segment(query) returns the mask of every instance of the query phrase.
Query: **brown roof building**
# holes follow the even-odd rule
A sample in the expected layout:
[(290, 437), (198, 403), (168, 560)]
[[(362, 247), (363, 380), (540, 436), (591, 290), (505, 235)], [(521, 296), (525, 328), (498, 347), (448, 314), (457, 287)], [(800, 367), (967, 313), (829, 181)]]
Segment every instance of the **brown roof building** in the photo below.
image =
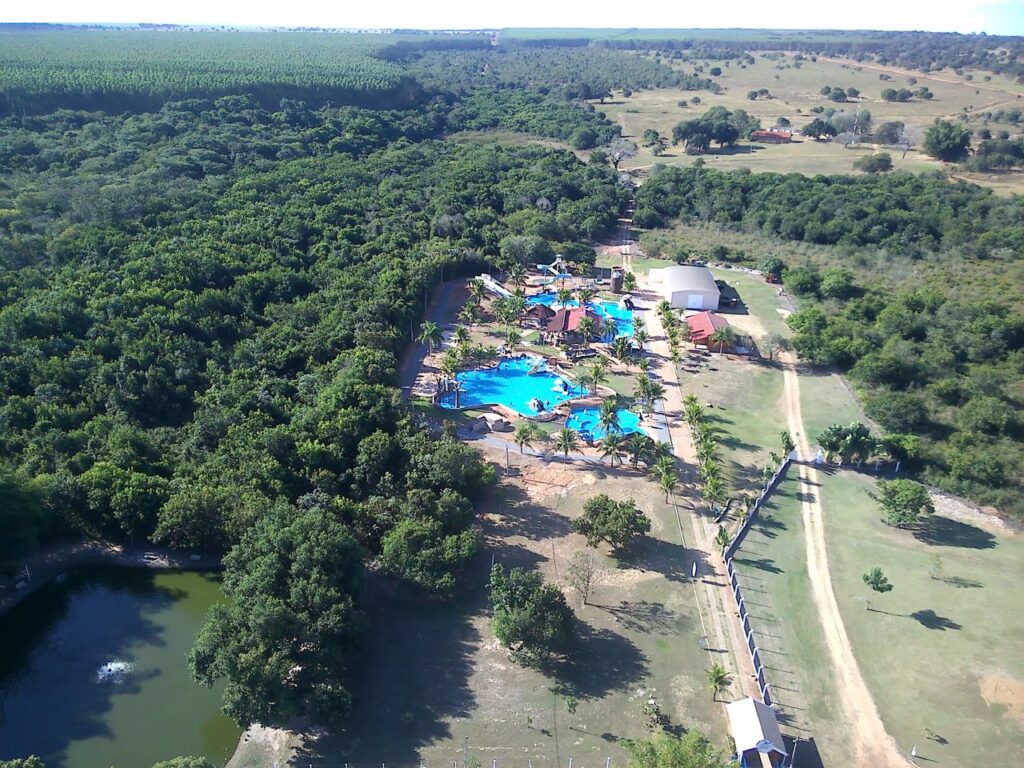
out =
[(574, 333), (578, 331), (580, 323), (584, 317), (590, 317), (594, 322), (595, 330), (599, 332), (601, 327), (601, 317), (594, 312), (580, 307), (562, 308), (556, 311), (546, 325), (546, 331), (554, 334)]

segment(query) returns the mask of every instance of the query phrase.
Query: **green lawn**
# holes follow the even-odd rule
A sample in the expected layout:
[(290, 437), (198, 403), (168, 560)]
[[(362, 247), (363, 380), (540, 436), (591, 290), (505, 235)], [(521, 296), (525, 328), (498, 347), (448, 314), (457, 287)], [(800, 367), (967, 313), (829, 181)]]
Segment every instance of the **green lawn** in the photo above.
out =
[[(819, 619), (810, 592), (799, 494), (801, 490), (796, 472), (792, 470), (764, 506), (758, 521), (754, 523), (734, 561), (751, 617), (751, 625), (766, 668), (766, 677), (781, 708), (783, 725), (787, 733), (805, 740), (813, 737), (815, 747), (807, 743), (797, 746), (797, 757), (801, 760), (816, 748), (825, 765), (840, 765), (853, 749), (844, 726), (835, 679), (827, 663), (828, 653)], [(804, 765), (815, 765), (812, 759)]]
[[(916, 744), (922, 757), (948, 765), (996, 765), (1024, 752), (1024, 616), (1020, 610), (1019, 589), (1024, 580), (1024, 537), (987, 532), (973, 523), (937, 518), (919, 534), (891, 529), (880, 522), (876, 504), (868, 495), (875, 486), (871, 478), (846, 470), (821, 476), (832, 581), (853, 647), (888, 731), (905, 750)], [(870, 610), (865, 609), (869, 593), (860, 576), (873, 566), (881, 566), (895, 588), (888, 594), (870, 596)], [(1016, 685), (1014, 694), (987, 694), (996, 701), (985, 701), (984, 688)], [(944, 745), (927, 738), (927, 728), (949, 742)], [(935, 558), (941, 558), (941, 578), (934, 578)], [(1010, 712), (1005, 704), (1013, 702), (1016, 709)]]

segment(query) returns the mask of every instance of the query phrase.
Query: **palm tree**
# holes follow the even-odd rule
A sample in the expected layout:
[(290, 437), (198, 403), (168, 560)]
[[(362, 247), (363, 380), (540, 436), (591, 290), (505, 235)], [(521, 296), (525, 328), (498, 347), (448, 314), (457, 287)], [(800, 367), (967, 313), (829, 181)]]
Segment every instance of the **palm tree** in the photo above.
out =
[(529, 421), (522, 420), (518, 422), (513, 438), (516, 445), (520, 447), (521, 455), (524, 451), (524, 447), (532, 447), (533, 442), (540, 437), (540, 431), (536, 425)]
[(432, 353), (435, 348), (440, 345), (443, 335), (441, 328), (437, 323), (428, 320), (422, 323), (420, 328), (421, 332), (419, 338), (419, 342), (428, 344), (428, 348)]
[(714, 540), (723, 550), (729, 544), (730, 537), (728, 532), (723, 525), (719, 527)]
[(647, 357), (641, 357), (637, 362), (638, 367), (641, 374), (645, 377), (649, 377), (650, 375), (652, 365), (651, 360)]
[(615, 398), (610, 398), (602, 401), (599, 411), (598, 422), (605, 434), (610, 434), (614, 432), (621, 433), (621, 427), (618, 412), (618, 404)]
[(673, 473), (675, 472), (675, 459), (671, 456), (659, 456), (652, 466), (652, 472), (657, 476)]
[(723, 351), (725, 346), (732, 346), (735, 341), (736, 337), (735, 331), (729, 326), (725, 326), (714, 331), (708, 339), (709, 343), (717, 344), (719, 353)]
[(602, 332), (605, 338), (612, 339), (617, 339), (619, 331), (619, 325), (617, 320), (612, 317), (608, 317), (603, 320)]
[(457, 347), (446, 350), (440, 362), (440, 368), (442, 372), (448, 379), (455, 379), (455, 373), (462, 364), (463, 356)]
[(631, 455), (631, 466), (636, 468), (642, 455), (647, 448), (651, 439), (642, 433), (636, 432), (627, 440), (627, 447)]
[(509, 312), (516, 320), (520, 319), (523, 315), (528, 307), (528, 303), (525, 297), (521, 295), (514, 294), (506, 300), (507, 301)]
[(555, 442), (556, 448), (564, 453), (566, 462), (570, 453), (578, 449), (578, 438), (577, 434), (574, 430), (567, 428), (563, 428), (553, 436)]
[(702, 490), (702, 497), (706, 505), (711, 508), (723, 501), (725, 497), (724, 487), (720, 479), (716, 478), (705, 478)]
[(580, 320), (577, 330), (582, 336), (585, 344), (589, 344), (589, 342), (594, 335), (596, 328), (595, 320), (587, 314)]
[(612, 347), (611, 349), (613, 356), (622, 361), (626, 361), (630, 356), (631, 348), (628, 340), (624, 337), (616, 337), (612, 343)]
[(700, 405), (696, 397), (692, 394), (688, 394), (684, 399), (683, 404), (683, 410), (684, 418), (691, 427), (691, 428), (703, 418), (703, 409)]
[(518, 287), (525, 285), (526, 279), (526, 270), (523, 264), (516, 262), (509, 265), (507, 272), (507, 278), (510, 283)]
[(603, 358), (600, 358), (593, 363), (590, 369), (590, 376), (595, 388), (607, 382), (607, 364)]
[(665, 502), (668, 503), (670, 499), (671, 494), (677, 490), (679, 484), (677, 477), (674, 472), (661, 474), (659, 477), (658, 484), (660, 489), (666, 493)]
[(695, 442), (695, 449), (698, 460), (702, 465), (714, 460), (717, 453), (717, 443), (712, 439), (706, 438)]
[(577, 290), (577, 296), (581, 306), (585, 306), (596, 296), (596, 291), (592, 288), (584, 287)]
[(649, 334), (644, 329), (639, 329), (634, 326), (634, 330), (633, 339), (638, 345), (640, 352), (644, 351), (644, 346), (649, 340)]
[(722, 693), (728, 690), (731, 684), (731, 674), (721, 664), (716, 662), (707, 670), (709, 690), (713, 693), (713, 701), (717, 701), (717, 696)]
[(460, 311), (458, 315), (459, 320), (470, 325), (475, 324), (479, 318), (479, 305), (472, 303), (466, 303)]
[(573, 295), (571, 290), (563, 287), (556, 292), (557, 301), (564, 307), (571, 301)]
[(665, 387), (659, 382), (647, 379), (648, 383), (647, 388), (647, 401), (650, 407), (650, 412), (653, 412), (654, 403), (664, 398), (665, 394)]
[(463, 347), (467, 346), (471, 339), (469, 331), (465, 326), (459, 325), (454, 330), (453, 337), (457, 345)]
[(634, 315), (633, 323), (634, 325), (634, 330), (637, 331), (646, 330), (646, 321), (643, 315)]
[(487, 288), (481, 280), (476, 279), (469, 281), (469, 290), (470, 298), (473, 303), (480, 304), (487, 294)]
[(621, 457), (625, 449), (626, 439), (621, 433), (608, 431), (599, 443), (602, 458), (611, 457), (611, 466), (614, 467), (617, 458), (621, 463)]
[(509, 348), (512, 349), (522, 340), (522, 335), (520, 331), (514, 327), (510, 326), (507, 327), (505, 332), (506, 342)]
[(585, 391), (589, 391), (590, 387), (593, 382), (593, 378), (591, 374), (587, 372), (583, 372), (576, 374), (576, 380), (580, 387), (581, 394)]

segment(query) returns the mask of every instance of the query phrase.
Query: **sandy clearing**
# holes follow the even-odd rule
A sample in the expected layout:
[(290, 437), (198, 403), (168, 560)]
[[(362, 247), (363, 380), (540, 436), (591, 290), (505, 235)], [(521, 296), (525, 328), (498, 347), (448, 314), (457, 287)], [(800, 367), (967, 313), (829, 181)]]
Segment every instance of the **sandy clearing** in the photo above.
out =
[(979, 679), (980, 692), (985, 701), (990, 705), (999, 705), (1007, 708), (1006, 716), (1024, 722), (1024, 682), (1013, 678), (991, 674)]

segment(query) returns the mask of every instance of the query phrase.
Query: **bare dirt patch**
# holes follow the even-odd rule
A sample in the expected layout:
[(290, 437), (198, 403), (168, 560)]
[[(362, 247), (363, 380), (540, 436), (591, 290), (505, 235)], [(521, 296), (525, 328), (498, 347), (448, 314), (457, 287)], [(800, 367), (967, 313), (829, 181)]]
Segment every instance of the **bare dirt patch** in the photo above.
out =
[(990, 674), (979, 679), (979, 684), (982, 697), (989, 706), (995, 705), (1007, 707), (1006, 716), (1010, 717), (1024, 723), (1024, 681), (998, 675)]

